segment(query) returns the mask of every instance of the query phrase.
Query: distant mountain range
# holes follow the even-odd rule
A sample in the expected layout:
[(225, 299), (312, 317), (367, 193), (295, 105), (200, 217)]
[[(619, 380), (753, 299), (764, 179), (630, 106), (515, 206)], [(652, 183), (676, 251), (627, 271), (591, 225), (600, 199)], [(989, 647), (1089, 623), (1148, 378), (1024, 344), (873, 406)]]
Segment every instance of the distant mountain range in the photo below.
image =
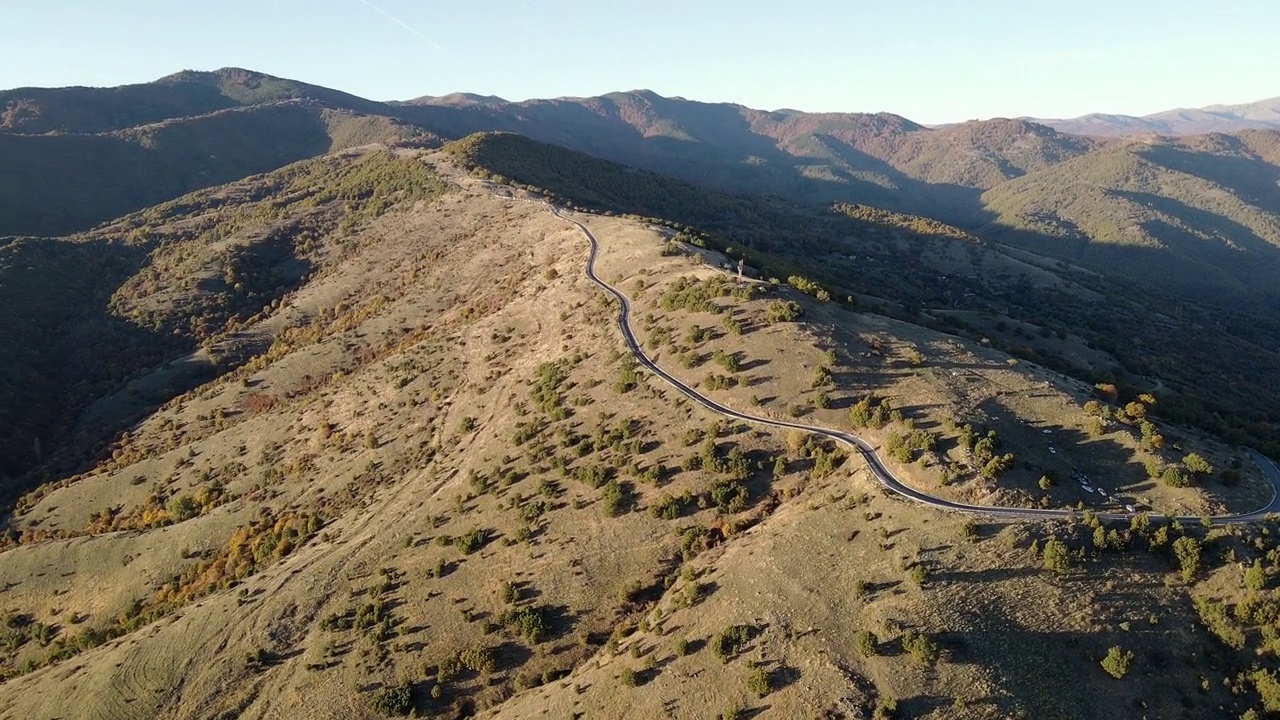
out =
[[(731, 193), (773, 196), (805, 204), (858, 203), (942, 220), (995, 240), (1110, 273), (1141, 273), (1188, 293), (1254, 298), (1280, 298), (1280, 127), (1280, 100), (1135, 118), (1094, 116), (1070, 121), (992, 119), (932, 129), (890, 113), (808, 113), (668, 98), (646, 90), (523, 102), (463, 93), (386, 103), (246, 70), (230, 68), (211, 72), (184, 71), (150, 83), (114, 88), (24, 88), (0, 93), (0, 234), (54, 234), (79, 230), (196, 189), (230, 181), (335, 149), (377, 142), (434, 145), (482, 131), (504, 131)], [(1176, 138), (1150, 134), (1202, 126), (1210, 120), (1234, 132)], [(1142, 137), (1109, 137), (1142, 126)]]
[(1070, 119), (1050, 119), (1026, 118), (1032, 121), (1052, 127), (1062, 132), (1084, 135), (1114, 137), (1137, 135), (1191, 135), (1211, 133), (1229, 133), (1249, 129), (1269, 129), (1280, 128), (1280, 97), (1250, 103), (1234, 105), (1213, 105), (1201, 108), (1168, 110), (1140, 117), (1120, 114), (1094, 113)]

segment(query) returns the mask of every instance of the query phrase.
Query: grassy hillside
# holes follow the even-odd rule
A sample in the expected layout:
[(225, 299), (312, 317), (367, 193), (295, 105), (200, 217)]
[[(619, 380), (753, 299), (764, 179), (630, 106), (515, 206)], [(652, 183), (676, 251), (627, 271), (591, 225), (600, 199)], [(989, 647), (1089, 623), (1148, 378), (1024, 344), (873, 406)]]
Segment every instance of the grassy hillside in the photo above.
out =
[[(937, 221), (859, 206), (839, 205), (827, 213), (780, 202), (768, 203), (716, 193), (508, 134), (478, 135), (446, 147), (466, 165), (544, 189), (568, 202), (593, 208), (663, 218), (682, 226), (701, 243), (743, 257), (765, 277), (810, 279), (836, 300), (869, 306), (909, 321), (989, 340), (999, 348), (1095, 382), (1117, 383), (1133, 396), (1152, 387), (1151, 376), (1158, 376), (1167, 392), (1162, 412), (1239, 441), (1279, 449), (1275, 408), (1280, 400), (1266, 379), (1277, 361), (1280, 330), (1273, 318), (1246, 307), (1218, 301), (1199, 305), (1186, 302), (1172, 284), (1153, 283), (1148, 273), (1117, 280), (1044, 255), (1018, 256)], [(1187, 333), (1195, 333), (1203, 342), (1187, 343)], [(1035, 172), (1019, 182), (1035, 182)]]
[[(930, 130), (897, 116), (764, 112), (733, 105), (688, 102), (644, 91), (550, 101), (380, 105), (295, 82), (241, 71), (185, 73), (165, 81), (174, 88), (212, 88), (237, 107), (94, 135), (0, 135), (13, 160), (0, 175), (6, 231), (37, 234), (72, 230), (198, 188), (330, 149), (379, 139), (425, 139), (462, 136), (478, 128), (518, 130), (542, 140), (677, 175), (694, 185), (512, 140), (506, 150), (467, 161), (592, 208), (633, 213), (684, 226), (781, 280), (803, 277), (843, 302), (864, 302), (901, 318), (983, 336), (1005, 350), (1137, 393), (1150, 388), (1170, 388), (1165, 410), (1234, 438), (1272, 444), (1277, 405), (1265, 383), (1236, 379), (1267, 376), (1280, 332), (1269, 310), (1275, 270), (1277, 133), (1264, 131), (1168, 141), (1106, 143), (1065, 135), (1026, 121), (998, 120)], [(117, 106), (85, 100), (86, 107), (107, 118)], [(1206, 348), (1187, 344), (1188, 335), (1213, 338)], [(1236, 361), (1228, 367), (1217, 360), (1222, 352)]]
[[(273, 315), (283, 296), (323, 270), (344, 252), (321, 241), (343, 242), (353, 229), (387, 211), (390, 206), (438, 196), (446, 186), (419, 164), (384, 153), (316, 159), (214, 190), (202, 191), (128, 217), (100, 230), (70, 238), (15, 239), (0, 246), (0, 304), (7, 320), (0, 329), (0, 351), (6, 361), (2, 387), (9, 401), (0, 406), (0, 472), (15, 476), (45, 460), (48, 468), (72, 469), (140, 414), (243, 360), (239, 344), (250, 346), (271, 338), (241, 337), (243, 324)], [(33, 479), (6, 481), (2, 492), (10, 497)], [(92, 417), (77, 421), (92, 406)]]
[[(233, 332), (271, 339), (250, 361), (174, 398), (130, 428), (88, 473), (60, 475), (18, 504), (0, 560), (7, 612), (0, 658), (0, 715), (18, 717), (241, 718), (522, 717), (538, 714), (635, 717), (745, 715), (947, 718), (1114, 718), (1117, 707), (1158, 717), (1235, 716), (1269, 702), (1275, 659), (1250, 653), (1271, 630), (1273, 570), (1240, 571), (1273, 550), (1276, 526), (1220, 531), (1146, 523), (1105, 525), (1090, 514), (1068, 523), (1003, 525), (938, 513), (883, 495), (856, 458), (800, 435), (763, 431), (707, 414), (628, 362), (608, 301), (581, 273), (588, 253), (583, 235), (514, 188), (467, 176), (442, 154), (343, 156), (190, 196), (115, 224), (160, 236), (168, 252), (151, 260), (166, 281), (122, 287), (137, 308), (201, 272), (189, 257), (239, 244), (263, 228), (247, 221), (275, 213), (267, 228), (355, 205), (359, 223), (313, 226), (308, 279)], [(637, 330), (660, 363), (731, 406), (780, 417), (800, 416), (867, 434), (909, 482), (944, 494), (1056, 505), (1103, 502), (1060, 480), (1041, 490), (1034, 478), (1082, 463), (1110, 489), (1160, 510), (1247, 502), (1256, 480), (1244, 466), (1235, 487), (1220, 481), (1239, 452), (1158, 419), (1169, 445), (1143, 448), (1138, 420), (1105, 403), (1110, 428), (1091, 437), (1088, 388), (983, 345), (761, 282), (741, 290), (662, 227), (636, 218), (576, 213), (602, 242), (598, 271), (634, 296)], [(1141, 457), (1180, 466), (1192, 449), (1219, 466), (1189, 487), (1143, 487)], [(374, 213), (358, 177), (418, 177), (411, 167), (458, 188), (444, 194), (430, 181)], [(990, 478), (977, 466), (996, 440), (1018, 460)], [(219, 231), (226, 243), (182, 244), (174, 233)], [(934, 447), (895, 451), (895, 436), (928, 434)], [(865, 398), (880, 419), (861, 428), (856, 410)]]

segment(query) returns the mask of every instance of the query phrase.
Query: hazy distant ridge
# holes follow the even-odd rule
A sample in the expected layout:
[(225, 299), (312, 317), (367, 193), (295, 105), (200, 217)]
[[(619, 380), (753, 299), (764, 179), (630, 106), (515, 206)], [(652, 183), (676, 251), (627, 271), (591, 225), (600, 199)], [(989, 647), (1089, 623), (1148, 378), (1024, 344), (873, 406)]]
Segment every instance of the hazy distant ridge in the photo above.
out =
[(1165, 135), (1193, 135), (1214, 132), (1229, 133), (1250, 129), (1280, 129), (1280, 96), (1245, 104), (1229, 105), (1214, 105), (1194, 109), (1179, 108), (1139, 117), (1120, 114), (1093, 113), (1070, 119), (1051, 119), (1027, 118), (1035, 122), (1050, 126), (1062, 132), (1085, 135), (1113, 137), (1154, 134)]

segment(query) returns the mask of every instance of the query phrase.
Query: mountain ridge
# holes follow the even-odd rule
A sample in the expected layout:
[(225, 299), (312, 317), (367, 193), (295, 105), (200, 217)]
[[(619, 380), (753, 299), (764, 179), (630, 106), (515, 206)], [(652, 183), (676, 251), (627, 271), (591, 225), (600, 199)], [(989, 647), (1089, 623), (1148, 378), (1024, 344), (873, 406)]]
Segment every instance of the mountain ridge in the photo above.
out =
[(1026, 118), (1068, 133), (1114, 137), (1137, 135), (1198, 135), (1216, 132), (1230, 133), (1243, 130), (1280, 128), (1280, 96), (1245, 103), (1235, 104), (1218, 104), (1197, 108), (1176, 108), (1140, 116), (1106, 113), (1091, 113), (1077, 117), (1060, 119)]
[[(1164, 244), (1147, 238), (1153, 233), (1186, 245), (1237, 227), (1269, 228), (1280, 207), (1266, 180), (1280, 160), (1279, 130), (1247, 130), (1181, 138), (1143, 138), (1179, 166), (1143, 165), (1141, 171), (1168, 175), (1150, 186), (1164, 211), (1147, 219), (1143, 231), (1129, 233), (1104, 230), (1128, 223), (1136, 209), (1088, 186), (1053, 178), (1065, 162), (1109, 183), (1120, 178), (1092, 165), (1118, 162), (1109, 148), (1132, 139), (1080, 136), (1023, 118), (1002, 118), (929, 128), (893, 113), (808, 113), (759, 110), (732, 103), (708, 103), (666, 97), (644, 89), (586, 98), (537, 99), (515, 102), (464, 93), (417, 101), (381, 103), (312, 85), (233, 67), (210, 72), (184, 71), (138, 87), (0, 92), (7, 119), (0, 140), (14, 145), (18, 162), (0, 170), (0, 186), (13, 188), (0, 234), (62, 234), (162, 200), (167, 185), (183, 192), (360, 142), (435, 144), (481, 132), (508, 132), (731, 193), (776, 196), (810, 204), (853, 203), (935, 218), (1001, 242), (1028, 247), (1067, 260), (1098, 254), (1079, 255), (1079, 244), (1101, 243), (1112, 249), (1125, 242), (1168, 277), (1193, 280), (1196, 292), (1253, 293), (1267, 283), (1238, 283), (1231, 276), (1240, 259), (1229, 244), (1213, 242), (1191, 253), (1205, 262), (1194, 272)], [(183, 126), (172, 114), (214, 106), (213, 116), (244, 125), (227, 133), (268, 144), (251, 162), (229, 163), (203, 146), (197, 129), (188, 138), (189, 152), (172, 154), (137, 145), (150, 142), (141, 127)], [(41, 169), (22, 162), (22, 143), (59, 147), (62, 159)], [(273, 103), (296, 103), (311, 108), (312, 116), (273, 124), (258, 121), (281, 107)], [(113, 175), (122, 187), (151, 188), (133, 197), (89, 192)], [(81, 151), (108, 141), (133, 140), (95, 164), (100, 155)], [(1234, 200), (1206, 204), (1192, 196), (1200, 191), (1240, 195)], [(152, 106), (130, 107), (128, 100), (139, 95), (162, 99)], [(1099, 260), (1092, 268), (1111, 273), (1117, 265)], [(1277, 240), (1272, 233), (1251, 231), (1269, 245)], [(1073, 236), (1061, 228), (1090, 228)], [(1070, 188), (1076, 199), (1055, 198)], [(1081, 224), (1081, 213), (1097, 217)], [(289, 132), (292, 121), (304, 132)]]

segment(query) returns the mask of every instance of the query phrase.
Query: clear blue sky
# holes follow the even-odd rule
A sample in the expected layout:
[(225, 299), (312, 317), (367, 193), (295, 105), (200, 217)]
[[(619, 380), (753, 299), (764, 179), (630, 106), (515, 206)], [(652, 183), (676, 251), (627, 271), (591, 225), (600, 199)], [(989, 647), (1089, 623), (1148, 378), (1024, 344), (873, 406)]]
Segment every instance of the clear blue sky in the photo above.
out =
[(730, 101), (767, 109), (787, 107), (813, 111), (892, 111), (925, 123), (1020, 115), (1062, 117), (1097, 111), (1143, 114), (1180, 106), (1246, 102), (1280, 95), (1280, 2), (1273, 0), (1081, 0), (1050, 3), (1037, 0), (791, 0), (647, 0), (110, 0), (8, 0), (0, 13), (0, 44), (7, 60), (0, 65), (0, 86), (112, 85), (147, 81), (183, 69), (249, 68), (384, 100), (467, 91), (517, 99), (594, 94), (639, 88), (706, 101)]

